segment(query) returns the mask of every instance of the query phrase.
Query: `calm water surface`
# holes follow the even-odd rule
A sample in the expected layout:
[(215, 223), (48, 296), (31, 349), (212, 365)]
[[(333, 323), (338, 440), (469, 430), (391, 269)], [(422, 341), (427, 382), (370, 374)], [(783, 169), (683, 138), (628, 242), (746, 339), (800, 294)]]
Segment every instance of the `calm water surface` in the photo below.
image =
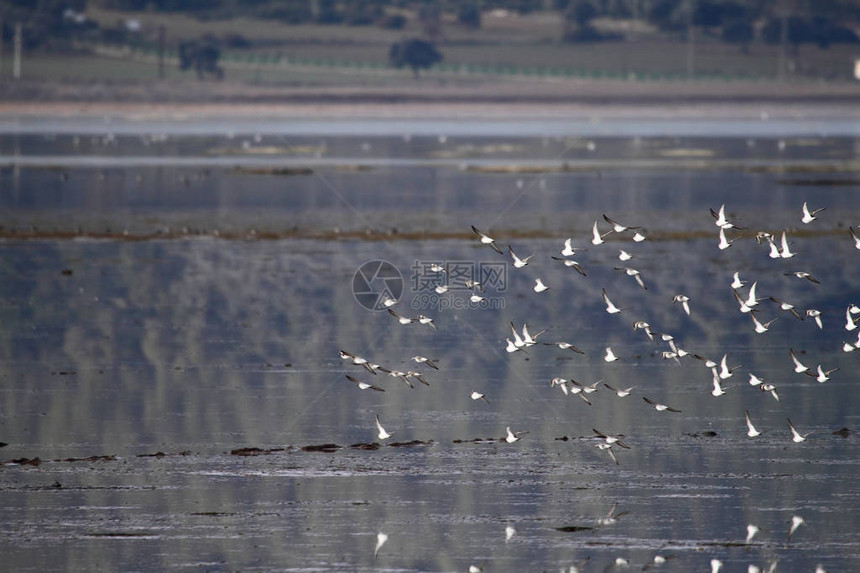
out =
[[(8, 570), (148, 570), (409, 571), (564, 571), (588, 558), (581, 571), (623, 570), (615, 560), (672, 571), (710, 571), (710, 559), (723, 560), (727, 572), (776, 565), (778, 571), (856, 571), (860, 567), (858, 437), (831, 432), (860, 429), (860, 352), (844, 352), (859, 336), (845, 328), (848, 305), (860, 302), (860, 255), (847, 229), (860, 223), (858, 141), (844, 133), (828, 136), (786, 121), (774, 138), (751, 129), (751, 136), (704, 137), (646, 126), (640, 134), (559, 132), (518, 137), (465, 130), (443, 139), (414, 127), (385, 125), (351, 137), (321, 132), (226, 136), (222, 128), (161, 136), (153, 125), (118, 134), (15, 132), (2, 135), (0, 279), (0, 472), (0, 547)], [(367, 286), (373, 294), (402, 285), (398, 314), (431, 316), (436, 326), (402, 325), (386, 312), (363, 309), (353, 293), (357, 268), (378, 259), (396, 266), (403, 281), (374, 279)], [(669, 345), (632, 328), (640, 319), (687, 351), (738, 367), (715, 398), (711, 373), (699, 359), (662, 357)], [(757, 288), (761, 322), (777, 319), (759, 335), (728, 287), (735, 271)], [(586, 354), (538, 344), (515, 354), (504, 352), (512, 323), (541, 334), (538, 341), (570, 341)], [(650, 239), (636, 244), (628, 232), (609, 235), (600, 247), (590, 244), (592, 226), (603, 214), (641, 229)], [(392, 369), (422, 371), (429, 386), (367, 371), (338, 357), (341, 348)], [(602, 385), (584, 401), (549, 385), (555, 376), (634, 390), (621, 399)], [(523, 270), (472, 237), (470, 224), (498, 235), (500, 245), (534, 257)], [(785, 229), (796, 257), (773, 260), (752, 233)], [(720, 252), (712, 215), (721, 204), (744, 231), (728, 230), (733, 246)], [(616, 465), (593, 438), (593, 429), (626, 436)], [(768, 296), (821, 312), (823, 328), (780, 309)], [(586, 277), (552, 259), (571, 236)], [(470, 303), (461, 281), (473, 273), (485, 283), (485, 308)], [(810, 368), (837, 369), (825, 383), (794, 371), (789, 348)], [(826, 208), (810, 226), (799, 222), (802, 202)], [(312, 168), (307, 176), (246, 171), (286, 166)], [(748, 383), (751, 373), (775, 385), (779, 400)], [(379, 385), (385, 392), (358, 389), (345, 374)], [(604, 311), (602, 288), (623, 311), (615, 316)], [(679, 292), (690, 297), (691, 317), (671, 300)], [(646, 396), (682, 412), (657, 412), (642, 400)], [(639, 269), (647, 290), (614, 266)], [(376, 437), (375, 415), (394, 436), (383, 442)], [(746, 437), (745, 409), (763, 435)], [(522, 435), (516, 444), (499, 441), (508, 426)], [(792, 443), (787, 417), (808, 439)], [(432, 358), (438, 371), (410, 360), (416, 354)], [(538, 276), (552, 289), (538, 295), (531, 289)], [(783, 273), (809, 271), (819, 284)], [(448, 276), (428, 271), (433, 262), (448, 266)], [(794, 514), (806, 522), (788, 539)], [(446, 281), (454, 288), (441, 296), (431, 288)], [(746, 544), (748, 523), (763, 529)], [(489, 403), (469, 399), (472, 389), (485, 393)], [(334, 443), (327, 453), (302, 448)], [(608, 345), (621, 360), (603, 360)], [(635, 256), (622, 264), (619, 248)]]

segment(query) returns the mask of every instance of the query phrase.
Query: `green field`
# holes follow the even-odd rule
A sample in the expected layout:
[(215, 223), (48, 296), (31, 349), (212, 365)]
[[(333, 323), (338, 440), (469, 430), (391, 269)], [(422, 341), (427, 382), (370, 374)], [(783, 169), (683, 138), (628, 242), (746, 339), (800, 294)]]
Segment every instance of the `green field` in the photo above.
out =
[[(438, 46), (444, 57), (443, 66), (427, 75), (447, 84), (469, 84), (488, 77), (499, 79), (543, 76), (557, 78), (631, 78), (642, 81), (687, 79), (690, 46), (684, 39), (661, 34), (643, 22), (598, 21), (606, 31), (625, 32), (625, 41), (584, 44), (561, 43), (562, 22), (556, 13), (541, 13), (527, 16), (504, 18), (486, 17), (480, 30), (467, 30), (451, 21), (444, 23)], [(165, 27), (169, 49), (175, 50), (179, 42), (209, 34), (219, 39), (238, 34), (253, 44), (245, 49), (224, 48), (222, 60), (228, 79), (241, 82), (282, 85), (308, 85), (383, 86), (402, 82), (408, 71), (395, 72), (387, 67), (388, 49), (392, 42), (421, 33), (412, 19), (405, 30), (393, 31), (370, 26), (362, 27), (310, 25), (287, 25), (277, 22), (239, 18), (230, 20), (200, 21), (183, 14), (125, 13), (93, 8), (87, 13), (105, 28), (127, 18), (141, 22), (140, 44), (153, 51), (159, 25)], [(29, 80), (86, 81), (148, 80), (156, 76), (156, 65), (141, 52), (130, 58), (108, 57), (92, 53), (93, 45), (84, 45), (77, 54), (25, 53), (24, 76)], [(780, 47), (755, 42), (746, 54), (736, 45), (725, 44), (698, 31), (692, 60), (695, 79), (718, 77), (728, 80), (769, 80), (779, 77)], [(860, 49), (842, 45), (824, 49), (811, 45), (787, 53), (787, 79), (803, 81), (853, 82), (854, 59), (860, 58)], [(173, 60), (167, 65), (167, 78), (192, 77), (191, 73), (180, 74)], [(8, 50), (2, 63), (2, 75), (9, 75), (11, 68)]]

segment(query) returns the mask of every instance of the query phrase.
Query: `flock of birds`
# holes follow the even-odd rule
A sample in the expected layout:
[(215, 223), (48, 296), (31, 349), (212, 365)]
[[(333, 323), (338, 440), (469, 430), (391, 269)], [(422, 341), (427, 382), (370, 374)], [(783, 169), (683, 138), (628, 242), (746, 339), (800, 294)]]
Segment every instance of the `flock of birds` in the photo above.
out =
[[(813, 308), (801, 308), (773, 296), (758, 296), (758, 281), (742, 280), (740, 271), (733, 273), (729, 286), (741, 314), (748, 316), (755, 334), (765, 334), (777, 318), (761, 319), (766, 307), (781, 311), (798, 320), (811, 319), (817, 329), (825, 329), (821, 310)], [(719, 397), (726, 393), (726, 381), (737, 373), (742, 365), (730, 365), (727, 354), (716, 360), (685, 349), (671, 334), (654, 330), (644, 320), (633, 320), (633, 331), (640, 331), (652, 341), (665, 345), (658, 355), (667, 360), (699, 360), (711, 374), (712, 396)], [(760, 245), (767, 245), (771, 259), (792, 259), (799, 255), (792, 248), (789, 231), (772, 232), (764, 231), (739, 233), (733, 239), (726, 233), (746, 230), (726, 215), (725, 204), (717, 210), (710, 209), (717, 231), (717, 246), (720, 251), (728, 250), (740, 238), (750, 236)], [(510, 336), (505, 337), (505, 353), (527, 353), (530, 347), (541, 344), (580, 354), (585, 353), (570, 342), (561, 340), (546, 342), (537, 340), (545, 331), (532, 332), (525, 323), (520, 329), (511, 321)], [(422, 371), (390, 368), (342, 349), (339, 356), (371, 375), (382, 373), (413, 387), (415, 382), (430, 386)], [(549, 383), (550, 388), (558, 388), (566, 395), (578, 397), (591, 406), (590, 395), (603, 387), (622, 399), (631, 396), (637, 386), (618, 388), (601, 381), (587, 385), (570, 378), (554, 377)], [(592, 230), (591, 245), (599, 248), (610, 234), (629, 234), (633, 242), (639, 243), (647, 240), (640, 227), (621, 224), (604, 214), (603, 218), (610, 228), (602, 231), (599, 221), (595, 221)], [(811, 377), (820, 383), (826, 383), (839, 368), (803, 362), (799, 351), (789, 348), (786, 353), (795, 373)], [(504, 250), (492, 236), (472, 226), (476, 239), (508, 259), (515, 270), (529, 265), (534, 255), (520, 257), (509, 244)], [(612, 462), (619, 464), (617, 449), (631, 449), (622, 435), (615, 435), (593, 428), (595, 447), (608, 455)], [(856, 340), (843, 341), (841, 350), (846, 353), (860, 350), (860, 305), (850, 303), (845, 310), (844, 330), (849, 333), (857, 332)], [(574, 258), (582, 248), (575, 246), (569, 237), (551, 258), (583, 276), (588, 276), (587, 269)], [(399, 301), (386, 297), (381, 303), (400, 325), (421, 324), (436, 329), (433, 318), (423, 315), (407, 317), (393, 309)], [(636, 256), (619, 248), (619, 265), (613, 268), (632, 278), (642, 290), (648, 289), (641, 272), (629, 265)], [(748, 372), (748, 384), (778, 401), (777, 385), (752, 372)], [(625, 315), (627, 310), (615, 304), (606, 289), (602, 287), (601, 294), (605, 311), (611, 315)], [(786, 418), (787, 440), (796, 443), (804, 442), (810, 434), (799, 431), (790, 418)], [(695, 301), (685, 294), (675, 293), (671, 301), (690, 317)], [(642, 401), (659, 413), (680, 413), (680, 409), (642, 395)], [(803, 202), (800, 220), (803, 225), (811, 225), (825, 208), (811, 209)], [(382, 386), (348, 374), (345, 378), (362, 390), (385, 391)], [(744, 413), (747, 437), (756, 438), (765, 432), (756, 427), (748, 408)], [(782, 273), (819, 286), (820, 281), (806, 270), (792, 270)], [(471, 291), (470, 300), (477, 303), (483, 300), (481, 283), (471, 280), (464, 285)], [(386, 429), (377, 413), (374, 421), (378, 440), (387, 440), (395, 434)], [(553, 289), (541, 277), (534, 277), (533, 292), (539, 297)], [(500, 440), (510, 444), (519, 441), (526, 431), (513, 431), (509, 425)], [(419, 354), (411, 358), (416, 364), (439, 370), (435, 361)], [(491, 397), (473, 388), (469, 398), (489, 404)], [(790, 521), (789, 540), (804, 520), (795, 514)], [(604, 351), (603, 360), (608, 363), (620, 359), (608, 345)], [(747, 543), (751, 542), (760, 529), (751, 523), (747, 530)], [(848, 228), (856, 249), (860, 250), (860, 237), (853, 227)], [(715, 559), (711, 563), (713, 573), (720, 571), (722, 563)], [(437, 273), (446, 273), (444, 266), (436, 265), (430, 270)], [(442, 285), (435, 287), (438, 294), (445, 294), (449, 287)], [(755, 566), (750, 566), (749, 572), (762, 571)], [(665, 558), (657, 556), (654, 564)], [(820, 566), (816, 573), (824, 573)]]

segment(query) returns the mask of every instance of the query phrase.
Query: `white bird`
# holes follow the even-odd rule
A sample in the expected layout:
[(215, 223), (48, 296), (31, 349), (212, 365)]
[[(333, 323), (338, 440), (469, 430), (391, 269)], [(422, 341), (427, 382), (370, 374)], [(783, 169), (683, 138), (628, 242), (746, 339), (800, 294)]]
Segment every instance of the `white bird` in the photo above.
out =
[(622, 261), (627, 261), (633, 258), (634, 257), (625, 251), (625, 250), (621, 249), (618, 258)]
[(537, 277), (534, 288), (533, 289), (536, 293), (540, 293), (550, 289), (550, 287), (546, 286), (539, 277), (538, 279)]
[(376, 558), (382, 546), (386, 543), (388, 539), (388, 535), (384, 533), (380, 532), (377, 535), (377, 541), (374, 552), (374, 558)]
[(735, 239), (729, 240), (727, 239), (724, 228), (720, 227), (719, 236), (718, 248), (721, 250), (726, 250), (731, 246)]
[(745, 409), (745, 416), (746, 422), (748, 429), (747, 435), (752, 438), (758, 436), (762, 433), (756, 429), (752, 423), (749, 415), (749, 411)]
[(801, 363), (792, 349), (790, 349), (790, 356), (795, 366), (795, 373), (801, 373), (805, 372), (809, 370), (809, 368)]
[(824, 371), (821, 365), (817, 365), (817, 372), (813, 373), (808, 370), (803, 373), (815, 378), (819, 383), (823, 383), (829, 380), (831, 373), (839, 370), (839, 368), (834, 368), (830, 370)]
[(745, 313), (751, 313), (752, 309), (743, 298), (742, 299), (737, 290), (732, 289), (733, 295), (739, 305), (740, 312)]
[(346, 375), (346, 378), (357, 385), (359, 389), (371, 389), (377, 391), (384, 392), (385, 390), (380, 387), (374, 385), (366, 382), (364, 382), (349, 375)]
[(533, 335), (530, 334), (527, 328), (527, 324), (525, 323), (523, 324), (522, 333), (523, 341), (526, 347), (532, 346), (537, 344), (537, 337), (547, 331), (542, 330)]
[(376, 365), (369, 364), (371, 363), (366, 359), (343, 350), (340, 350), (339, 353), (340, 357), (345, 360), (351, 360), (353, 364), (361, 366), (367, 370), (372, 374), (376, 375), (375, 368)]
[(761, 529), (757, 526), (752, 524), (748, 524), (747, 528), (747, 532), (746, 543), (749, 544), (755, 536)]
[(857, 320), (853, 318), (852, 307), (855, 305), (850, 305), (846, 310), (846, 317), (845, 330), (850, 331), (854, 331), (857, 327)]
[(661, 412), (664, 411), (680, 413), (681, 411), (666, 405), (655, 402), (648, 398), (643, 396), (643, 400), (647, 403), (653, 406), (656, 410)]
[(557, 342), (551, 342), (553, 343), (546, 342), (542, 343), (545, 345), (556, 346), (561, 349), (565, 350), (569, 349), (576, 353), (581, 354), (586, 354), (577, 348), (573, 345), (567, 342), (563, 341), (559, 341)]
[(724, 380), (732, 376), (734, 370), (740, 367), (742, 365), (737, 365), (730, 368), (727, 365), (727, 354), (724, 354), (721, 360), (720, 364), (720, 368), (719, 377)]
[(471, 303), (480, 303), (486, 300), (486, 298), (479, 295), (477, 293), (473, 293), (470, 297), (469, 299)]
[(382, 301), (382, 305), (387, 308), (389, 308), (395, 305), (398, 301), (395, 299), (388, 297), (387, 297)]
[(754, 324), (755, 328), (755, 332), (760, 334), (768, 331), (770, 325), (778, 318), (775, 318), (765, 323), (761, 323), (755, 316), (754, 313), (750, 313), (750, 316)]
[(724, 395), (725, 391), (722, 387), (720, 383), (720, 378), (715, 367), (712, 371), (713, 375), (712, 377), (713, 389), (711, 393), (714, 397), (718, 397)]
[(720, 227), (721, 230), (726, 229), (735, 228), (740, 229), (744, 228), (735, 225), (728, 221), (725, 214), (725, 203), (720, 208), (718, 213), (711, 209), (710, 210), (711, 215), (714, 217), (716, 226)]
[(496, 244), (494, 239), (478, 230), (473, 224), (471, 227), (474, 233), (478, 235), (482, 244), (487, 244), (491, 246), (494, 250), (500, 254), (503, 254), (500, 248)]
[(574, 268), (578, 272), (584, 276), (588, 276), (586, 273), (578, 262), (572, 259), (565, 259), (560, 257), (552, 256), (550, 257), (555, 260), (562, 261), (565, 266)]
[(770, 248), (769, 255), (770, 258), (775, 259), (781, 258), (781, 255), (779, 249), (773, 240), (771, 236), (767, 236), (767, 240)]
[(723, 562), (718, 559), (715, 558), (710, 560), (711, 572), (712, 573), (719, 573), (721, 569), (723, 566)]
[(795, 532), (800, 526), (805, 524), (804, 519), (800, 516), (794, 514), (790, 520), (789, 532), (788, 530), (786, 542), (790, 542), (792, 536)]
[(626, 449), (630, 449), (630, 447), (622, 442), (623, 435), (615, 436), (610, 435), (593, 428), (593, 431), (597, 437), (602, 438), (606, 444), (611, 445), (618, 445), (618, 446)]
[(767, 298), (775, 303), (779, 304), (781, 309), (782, 310), (791, 312), (794, 316), (800, 320), (803, 320), (803, 318), (797, 311), (794, 306), (794, 305), (771, 296)]
[(638, 270), (632, 268), (626, 267), (614, 267), (615, 270), (623, 271), (629, 276), (633, 277), (642, 289), (647, 290), (647, 288), (644, 283), (642, 279)]
[(389, 438), (392, 434), (386, 431), (381, 424), (378, 413), (375, 418), (375, 421), (378, 432), (378, 438), (381, 440), (385, 440)]
[(404, 325), (412, 323), (417, 321), (417, 319), (405, 317), (398, 314), (396, 312), (389, 308), (388, 313), (395, 317), (399, 323)]
[(809, 434), (805, 434), (801, 435), (795, 428), (789, 419), (787, 419), (787, 423), (792, 435), (792, 441), (796, 443), (800, 443), (806, 440), (806, 438)]
[(568, 381), (565, 379), (560, 377), (556, 377), (551, 380), (551, 387), (559, 386), (562, 391), (565, 395), (569, 395), (569, 391), (566, 385)]
[(512, 258), (513, 262), (513, 266), (516, 268), (522, 268), (526, 266), (534, 255), (529, 256), (524, 258), (520, 258), (515, 254), (510, 245), (508, 245), (509, 254)]
[(433, 319), (424, 315), (418, 314), (415, 320), (421, 324), (429, 325), (431, 327), (435, 330), (437, 328), (434, 323)]
[(734, 289), (738, 289), (742, 287), (742, 286), (746, 284), (746, 281), (742, 281), (739, 277), (739, 272), (735, 272), (733, 275), (733, 280), (730, 286), (730, 287)]
[(572, 246), (572, 238), (567, 238), (564, 243), (564, 248), (559, 252), (565, 257), (567, 257), (575, 255), (576, 251), (582, 249), (578, 249)]
[(851, 236), (854, 241), (855, 247), (856, 249), (860, 250), (860, 237), (854, 229), (853, 227), (849, 226), (849, 231)]
[(608, 384), (604, 383), (604, 386), (611, 391), (615, 392), (617, 396), (621, 398), (629, 396), (632, 390), (636, 386), (632, 386), (624, 389), (617, 389), (613, 387)]
[(511, 526), (507, 526), (505, 529), (506, 543), (516, 534), (516, 532), (515, 528)]
[(444, 266), (440, 265), (437, 263), (431, 263), (429, 267), (430, 272), (441, 273), (447, 273), (447, 271)]
[(517, 433), (512, 432), (509, 426), (506, 429), (506, 434), (505, 441), (508, 443), (513, 443), (519, 440), (519, 435), (526, 432), (515, 432)]
[(761, 385), (764, 381), (755, 375), (751, 373), (750, 372), (749, 384), (754, 387), (757, 386)]
[(823, 325), (821, 317), (821, 311), (814, 309), (807, 309), (805, 312), (806, 316), (813, 318), (817, 325), (819, 329), (823, 329)]
[(605, 351), (604, 362), (613, 362), (619, 359), (615, 356), (611, 348), (606, 346)]
[(636, 242), (642, 242), (646, 240), (646, 236), (640, 232), (638, 230), (633, 236), (633, 241)]
[(599, 222), (595, 221), (593, 226), (592, 233), (593, 237), (591, 243), (596, 246), (604, 243), (604, 237), (610, 234), (612, 231), (602, 234), (599, 231), (598, 227), (598, 223)]
[(412, 357), (413, 361), (420, 364), (423, 363), (433, 369), (438, 370), (438, 366), (433, 362), (429, 359), (423, 356), (417, 355)]
[(522, 346), (518, 347), (515, 342), (513, 342), (508, 338), (506, 338), (506, 352), (511, 353), (513, 353), (522, 349)]
[(602, 295), (604, 302), (606, 305), (606, 311), (610, 314), (614, 314), (619, 313), (624, 309), (616, 307), (609, 298), (605, 290), (606, 289), (602, 289)]
[(685, 313), (689, 316), (691, 313), (689, 305), (689, 297), (682, 294), (678, 294), (673, 296), (673, 303), (678, 303), (680, 302)]
[(826, 208), (821, 208), (815, 209), (810, 212), (807, 205), (807, 202), (804, 202), (802, 208), (802, 216), (801, 220), (804, 224), (808, 224), (817, 219), (814, 215), (822, 211)]
[(809, 273), (804, 271), (797, 271), (793, 272), (784, 273), (785, 276), (789, 276), (793, 275), (798, 278), (802, 279), (806, 279), (813, 283), (820, 284), (820, 282), (813, 276)]
[(604, 442), (596, 444), (596, 447), (604, 451), (606, 451), (611, 458), (617, 466), (619, 463), (617, 458), (612, 450), (612, 445)]
[(756, 297), (757, 280), (751, 286), (748, 292), (748, 295), (745, 303), (747, 307), (752, 308), (756, 306), (760, 300), (765, 300)]
[(779, 403), (779, 397), (776, 391), (776, 385), (769, 383), (762, 383), (759, 387), (761, 391), (765, 392), (769, 392), (774, 399)]
[(611, 219), (605, 214), (603, 214), (604, 220), (612, 226), (614, 232), (619, 233), (623, 232), (627, 230), (635, 230), (640, 228), (638, 227), (630, 227), (622, 225)]
[(434, 291), (438, 294), (443, 294), (447, 293), (449, 289), (449, 285), (436, 285), (438, 286), (434, 287)]
[(653, 340), (653, 334), (650, 328), (650, 324), (644, 321), (636, 321), (633, 325), (634, 332), (641, 329), (645, 332), (649, 339), (649, 340)]
[(469, 397), (473, 400), (482, 400), (486, 403), (489, 404), (489, 400), (485, 397), (485, 395), (477, 391), (472, 391)]
[(512, 334), (514, 338), (513, 344), (518, 348), (522, 348), (526, 346), (525, 342), (517, 331), (512, 321), (510, 324)]
[(790, 251), (789, 245), (785, 231), (783, 231), (781, 239), (781, 243), (780, 256), (782, 258), (791, 258), (797, 254)]

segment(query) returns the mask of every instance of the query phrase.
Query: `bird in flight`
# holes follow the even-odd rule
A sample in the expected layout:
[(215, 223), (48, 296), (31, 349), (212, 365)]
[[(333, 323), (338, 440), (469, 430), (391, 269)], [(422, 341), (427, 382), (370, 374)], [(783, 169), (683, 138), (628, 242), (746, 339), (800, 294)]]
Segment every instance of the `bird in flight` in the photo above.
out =
[(482, 244), (487, 244), (500, 254), (504, 254), (501, 250), (496, 244), (494, 239), (488, 235), (479, 231), (473, 224), (471, 227), (474, 233), (478, 235)]
[(613, 314), (620, 313), (623, 309), (616, 307), (609, 298), (605, 290), (606, 289), (602, 289), (602, 295), (604, 302), (606, 305), (606, 310), (609, 314)]
[(666, 405), (658, 403), (648, 398), (643, 396), (643, 400), (647, 403), (653, 406), (658, 411), (665, 411), (679, 413), (682, 411)]
[(808, 207), (807, 202), (804, 202), (802, 206), (802, 216), (801, 220), (804, 224), (808, 224), (817, 219), (816, 214), (826, 209), (824, 208), (820, 208), (810, 211)]
[(787, 423), (792, 435), (792, 441), (796, 443), (800, 443), (806, 440), (806, 437), (810, 434), (800, 434), (793, 425), (789, 419), (787, 419)]
[(382, 388), (374, 385), (360, 380), (353, 377), (349, 375), (346, 375), (346, 378), (350, 381), (356, 384), (361, 390), (368, 389), (382, 392), (386, 391)]
[(379, 418), (378, 413), (375, 418), (375, 422), (378, 433), (378, 439), (385, 440), (389, 438), (392, 434), (386, 431), (382, 425)]
[(760, 436), (761, 432), (755, 428), (750, 419), (749, 411), (745, 409), (745, 418), (748, 429), (747, 433), (748, 437), (755, 437)]

